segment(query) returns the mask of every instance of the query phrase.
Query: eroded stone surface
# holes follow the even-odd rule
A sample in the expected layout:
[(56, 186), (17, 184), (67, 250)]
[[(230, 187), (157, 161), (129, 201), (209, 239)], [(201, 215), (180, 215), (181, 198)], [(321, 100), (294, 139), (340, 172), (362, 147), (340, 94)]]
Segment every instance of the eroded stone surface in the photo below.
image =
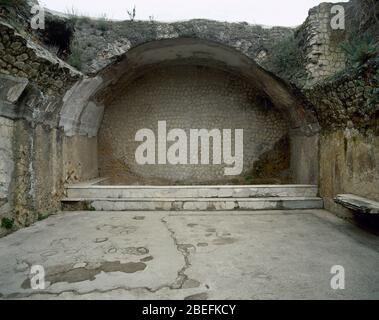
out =
[[(183, 299), (191, 300), (220, 299), (379, 299), (379, 278), (376, 272), (379, 264), (378, 238), (362, 231), (324, 211), (276, 211), (253, 215), (206, 214), (201, 215), (166, 213), (144, 213), (145, 220), (135, 220), (136, 213), (109, 212), (99, 213), (73, 212), (54, 216), (0, 240), (0, 294), (1, 298), (56, 299)], [(30, 289), (29, 273), (31, 265), (43, 265), (46, 270), (47, 290), (34, 291)], [(331, 267), (338, 264), (344, 266), (348, 285), (344, 291), (337, 291), (330, 288)], [(144, 248), (142, 256), (134, 254), (134, 250), (123, 251), (124, 248)], [(109, 241), (96, 244), (93, 240), (108, 237)]]
[(0, 100), (2, 100), (11, 103), (16, 103), (25, 89), (28, 84), (28, 80), (24, 78), (10, 76), (8, 75), (0, 74)]
[(69, 65), (55, 56), (49, 51), (27, 37), (18, 33), (15, 28), (7, 23), (0, 21), (0, 26), (1, 36), (0, 41), (2, 45), (0, 49), (1, 54), (0, 59), (0, 72), (7, 75), (16, 76), (24, 78), (28, 78), (32, 81), (45, 93), (50, 94), (58, 92), (62, 94), (68, 88), (81, 77), (81, 73), (73, 68)]
[(14, 162), (12, 148), (12, 141), (14, 125), (14, 121), (4, 118), (0, 117), (0, 179), (0, 199), (6, 199), (8, 195), (8, 191), (9, 185), (11, 181), (11, 174), (12, 176)]

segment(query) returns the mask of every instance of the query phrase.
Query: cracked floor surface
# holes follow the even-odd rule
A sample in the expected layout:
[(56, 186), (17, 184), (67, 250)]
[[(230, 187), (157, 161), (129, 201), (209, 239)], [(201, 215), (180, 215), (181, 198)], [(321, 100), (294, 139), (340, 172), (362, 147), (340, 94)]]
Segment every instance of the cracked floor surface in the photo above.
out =
[[(323, 210), (298, 211), (232, 212), (217, 213), (133, 212), (66, 212), (51, 217), (32, 226), (0, 239), (0, 298), (7, 299), (212, 299), (379, 299), (379, 237), (369, 234)], [(30, 268), (35, 264), (45, 267), (46, 290), (32, 290), (30, 280)], [(345, 290), (333, 290), (330, 285), (331, 267), (339, 264), (345, 268)]]

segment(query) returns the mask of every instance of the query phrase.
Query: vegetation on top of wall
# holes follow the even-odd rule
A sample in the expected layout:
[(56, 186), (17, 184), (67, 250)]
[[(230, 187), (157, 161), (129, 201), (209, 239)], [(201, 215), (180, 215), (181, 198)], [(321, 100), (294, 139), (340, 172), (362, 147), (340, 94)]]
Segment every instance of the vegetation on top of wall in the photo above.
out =
[(91, 22), (91, 18), (90, 18), (86, 16), (78, 15), (68, 14), (68, 20), (75, 26), (85, 24), (89, 24)]
[(316, 108), (320, 123), (325, 131), (332, 131), (339, 128), (353, 128), (362, 132), (379, 134), (379, 11), (379, 2), (370, 0), (351, 0), (348, 5), (346, 13), (346, 40), (341, 43), (341, 48), (344, 52), (346, 57), (346, 65), (345, 69), (330, 77), (306, 93)]
[(75, 41), (74, 40), (71, 44), (70, 49), (70, 54), (67, 59), (67, 63), (79, 70), (81, 70), (82, 64), (83, 63), (82, 58), (82, 50), (79, 44)]
[(129, 17), (130, 21), (134, 21), (136, 16), (136, 6), (134, 6), (132, 10), (128, 11), (130, 10), (127, 10), (127, 13)]
[(357, 77), (362, 76), (366, 83), (378, 89), (379, 73), (378, 75), (379, 61), (379, 37), (374, 35), (370, 32), (367, 32), (352, 34), (340, 45), (346, 56), (346, 67), (332, 76), (326, 79), (325, 82), (335, 82), (345, 78), (355, 76)]
[(95, 24), (99, 30), (104, 31), (105, 31), (109, 30), (112, 26), (112, 21), (111, 21), (108, 19), (106, 14), (102, 14), (99, 18), (95, 20)]
[(86, 24), (87, 24), (102, 31), (106, 31), (110, 29), (112, 25), (112, 21), (109, 19), (105, 13), (101, 14), (98, 18), (92, 18), (87, 15), (79, 13), (75, 8), (71, 8), (71, 9), (66, 11), (67, 17), (68, 15), (68, 20), (75, 26), (80, 26)]
[(24, 20), (28, 18), (30, 14), (30, 4), (25, 0), (0, 0), (0, 18), (5, 18), (6, 21), (12, 25), (16, 27), (20, 24), (25, 22)]
[(379, 51), (379, 43), (377, 39), (370, 33), (367, 32), (362, 35), (355, 35), (351, 37), (346, 41), (341, 44), (341, 47), (346, 54), (347, 62), (348, 67), (358, 68), (362, 68), (366, 64), (372, 59), (378, 59)]
[(46, 47), (60, 58), (65, 58), (70, 52), (70, 45), (73, 37), (74, 31), (74, 26), (67, 19), (49, 14), (45, 15), (45, 29), (36, 31), (39, 36), (39, 38)]
[(0, 0), (0, 6), (10, 6), (14, 7), (21, 6), (26, 4), (26, 0)]
[(9, 24), (13, 26), (19, 33), (23, 33), (27, 29), (29, 25), (27, 22), (29, 18), (30, 14), (30, 6), (26, 0), (0, 0), (0, 19), (4, 20)]
[(361, 34), (368, 31), (374, 32), (377, 35), (379, 35), (379, 30), (378, 26), (379, 22), (379, 2), (376, 0), (352, 0), (347, 4), (346, 17), (347, 29), (350, 34)]
[(293, 34), (290, 35), (275, 42), (270, 50), (270, 56), (268, 60), (264, 63), (264, 67), (279, 76), (301, 87), (305, 80), (307, 76), (304, 66), (304, 60), (302, 52), (299, 45), (298, 41)]
[(345, 57), (345, 67), (341, 70), (323, 80), (321, 84), (326, 83), (337, 82), (344, 79), (349, 78), (353, 75), (357, 77), (362, 76), (366, 79), (372, 78), (375, 75), (377, 68), (375, 60), (378, 59), (379, 45), (379, 1), (375, 0), (350, 0), (345, 6), (345, 28), (336, 32), (331, 32), (329, 40), (341, 50)]
[(356, 129), (363, 133), (372, 132), (379, 135), (379, 56), (377, 55), (358, 67), (349, 67), (337, 74), (327, 79), (309, 90), (305, 91), (306, 96), (313, 104), (316, 108), (320, 124), (324, 131), (334, 131), (335, 129), (348, 127)]
[[(96, 36), (103, 34), (108, 31), (112, 29), (114, 25), (113, 21), (109, 19), (105, 13), (96, 18), (92, 18), (86, 15), (79, 13), (74, 7), (66, 12), (67, 18), (68, 23), (73, 26), (74, 32), (79, 29), (85, 28), (90, 28)], [(71, 41), (69, 51), (69, 55), (65, 59), (66, 62), (79, 70), (83, 71), (82, 70), (84, 64), (92, 59), (94, 54), (96, 51), (95, 47), (97, 43), (93, 41), (95, 37), (89, 37), (82, 44), (76, 40)], [(86, 52), (87, 48), (91, 48), (90, 53)]]

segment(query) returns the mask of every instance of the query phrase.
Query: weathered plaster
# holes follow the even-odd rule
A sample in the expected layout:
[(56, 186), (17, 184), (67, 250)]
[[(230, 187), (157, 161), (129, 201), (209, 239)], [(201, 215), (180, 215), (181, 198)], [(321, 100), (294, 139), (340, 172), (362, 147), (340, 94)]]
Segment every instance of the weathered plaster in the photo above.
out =
[(11, 210), (10, 206), (8, 202), (9, 198), (9, 188), (11, 181), (14, 168), (14, 160), (12, 146), (14, 123), (13, 121), (2, 117), (0, 117), (0, 219), (4, 214), (9, 214)]
[(82, 181), (87, 181), (98, 177), (98, 160), (97, 137), (90, 138), (83, 136), (63, 137), (63, 139), (63, 179), (65, 183), (76, 183)]
[(349, 216), (351, 214), (341, 206), (334, 203), (334, 197), (338, 194), (353, 194), (375, 200), (379, 200), (379, 137), (371, 134), (365, 135), (353, 129), (347, 129), (330, 133), (321, 134), (320, 143), (320, 192), (325, 201), (326, 208), (340, 214)]

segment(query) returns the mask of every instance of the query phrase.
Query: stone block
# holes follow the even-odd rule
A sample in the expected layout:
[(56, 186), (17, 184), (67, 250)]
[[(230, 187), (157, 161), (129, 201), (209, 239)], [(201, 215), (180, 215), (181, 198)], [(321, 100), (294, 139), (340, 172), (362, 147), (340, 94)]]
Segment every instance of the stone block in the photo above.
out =
[(6, 75), (0, 75), (0, 100), (2, 100), (11, 103), (17, 103), (18, 100), (24, 91), (27, 86), (29, 82), (27, 79)]

